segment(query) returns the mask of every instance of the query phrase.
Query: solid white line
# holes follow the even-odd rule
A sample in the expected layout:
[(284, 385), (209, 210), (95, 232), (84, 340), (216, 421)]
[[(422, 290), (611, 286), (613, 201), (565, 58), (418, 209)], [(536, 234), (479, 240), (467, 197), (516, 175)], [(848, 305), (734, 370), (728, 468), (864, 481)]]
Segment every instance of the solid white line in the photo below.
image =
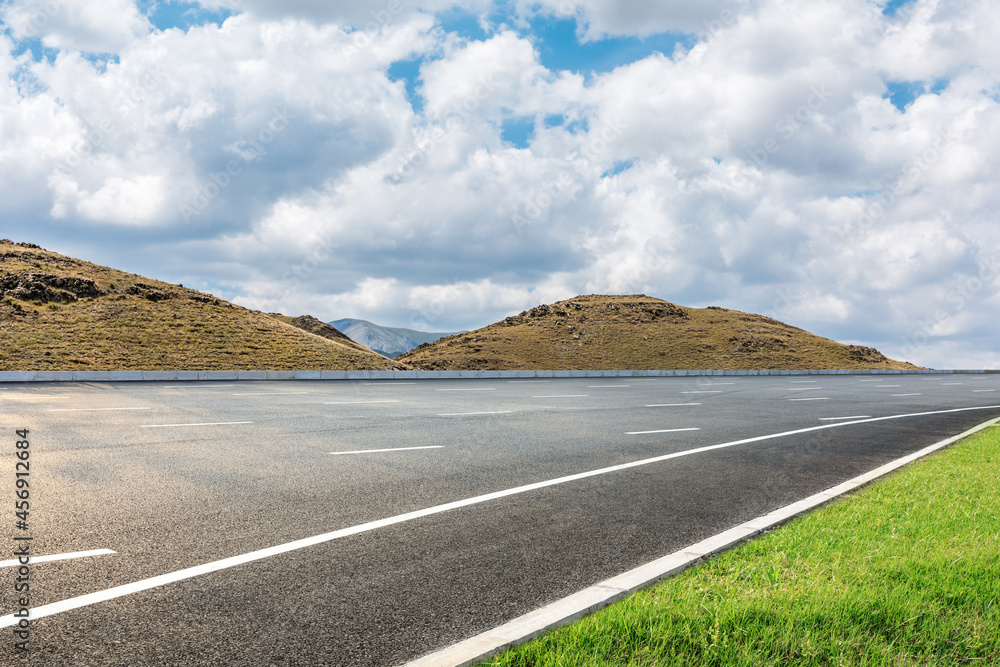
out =
[(589, 395), (533, 395), (532, 398), (560, 398), (581, 397), (589, 397)]
[(311, 392), (255, 392), (253, 393), (235, 393), (231, 395), (236, 396), (265, 396), (288, 395), (306, 395)]
[(435, 390), (441, 392), (456, 391), (495, 391), (495, 388), (448, 388), (446, 389), (437, 389)]
[(491, 412), (478, 412), (456, 413), (440, 413), (436, 416), (456, 416), (477, 415), (500, 414), (508, 414), (513, 411), (493, 411)]
[(644, 406), (646, 407), (669, 407), (690, 406), (699, 406), (703, 404), (699, 403), (686, 403), (680, 404), (674, 403), (676, 404), (652, 404)]
[(828, 397), (811, 397), (807, 398), (803, 398), (787, 399), (790, 401), (810, 401), (827, 400), (831, 399)]
[(993, 420), (952, 438), (942, 441), (831, 488), (720, 533), (668, 555), (596, 584), (472, 637), (407, 663), (404, 667), (462, 667), (479, 664), (503, 650), (526, 642), (549, 630), (568, 624), (659, 581), (677, 574), (708, 557), (716, 555), (802, 514), (894, 471), (912, 462), (997, 423)]
[(705, 394), (720, 393), (724, 393), (720, 390), (716, 391), (706, 390), (701, 391), (683, 391), (679, 393), (684, 394)]
[(329, 455), (340, 455), (357, 454), (374, 453), (387, 452), (404, 451), (419, 450), (445, 448), (443, 446), (421, 446), (417, 447), (409, 447), (401, 448), (381, 449), (363, 450), (340, 452), (330, 452)]
[(81, 409), (49, 409), (50, 412), (71, 412), (94, 411), (127, 411), (150, 410), (150, 407), (135, 407), (131, 408), (103, 408)]
[[(84, 551), (38, 557), (30, 556), (30, 565), (41, 563), (83, 558), (94, 556), (115, 554), (117, 552), (107, 549)], [(13, 567), (21, 564), (18, 559), (0, 561), (0, 568)]]
[(835, 417), (819, 418), (820, 421), (832, 421), (850, 419), (862, 419), (871, 417), (869, 416), (847, 416), (845, 417)]
[(923, 395), (920, 393), (905, 393), (901, 394), (893, 394), (892, 396), (896, 397), (915, 396)]
[[(673, 453), (548, 480), (473, 497), (362, 524), (215, 561), (104, 590), (33, 608), (32, 618), (37, 619), (106, 601), (217, 571), (361, 533), (494, 500), (610, 473), (692, 455), (751, 443), (856, 424), (961, 412), (1000, 409), (1000, 405), (995, 405), (895, 415), (848, 422), (840, 422), (754, 437)], [(10, 627), (19, 621), (11, 614), (0, 618), (0, 628)]]
[(216, 425), (230, 425), (253, 424), (253, 422), (219, 422), (217, 423), (195, 423), (175, 424), (153, 425), (144, 425), (140, 428), (156, 428), (179, 427), (215, 426)]
[(329, 402), (325, 402), (322, 404), (329, 405), (337, 405), (360, 404), (390, 403), (399, 403), (399, 400), (370, 400), (368, 401), (351, 401)]
[(673, 429), (655, 430), (649, 431), (629, 432), (625, 433), (631, 435), (645, 434), (668, 433), (677, 432), (694, 431), (698, 431), (702, 429), (698, 428), (681, 428), (679, 429)]

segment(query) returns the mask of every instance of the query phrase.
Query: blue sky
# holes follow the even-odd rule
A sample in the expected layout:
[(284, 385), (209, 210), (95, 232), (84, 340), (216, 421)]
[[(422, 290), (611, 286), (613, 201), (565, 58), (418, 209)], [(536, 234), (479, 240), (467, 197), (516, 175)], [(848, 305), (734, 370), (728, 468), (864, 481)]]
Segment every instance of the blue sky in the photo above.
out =
[[(377, 7), (355, 0), (199, 0), (195, 2), (7, 0), (0, 8), (0, 65), (14, 85), (0, 91), (0, 234), (129, 271), (204, 289), (249, 307), (332, 319), (355, 317), (393, 326), (438, 330), (473, 329), (525, 309), (584, 293), (644, 293), (688, 306), (718, 305), (765, 314), (838, 340), (876, 346), (888, 355), (935, 367), (1000, 365), (994, 322), (1000, 303), (1000, 234), (995, 212), (1000, 209), (1000, 63), (994, 54), (1000, 7), (986, 0), (875, 2), (868, 0), (678, 0), (668, 3), (598, 0), (514, 2), (414, 0)], [(389, 17), (371, 29), (372, 11)]]

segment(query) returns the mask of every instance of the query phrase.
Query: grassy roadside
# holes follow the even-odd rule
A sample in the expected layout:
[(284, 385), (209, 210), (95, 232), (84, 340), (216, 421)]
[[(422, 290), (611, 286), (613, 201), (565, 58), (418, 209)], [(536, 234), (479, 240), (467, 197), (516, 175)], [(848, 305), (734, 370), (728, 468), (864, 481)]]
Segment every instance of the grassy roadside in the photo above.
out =
[(505, 653), (486, 664), (499, 666), (636, 665), (1000, 665), (1000, 492), (1000, 428), (993, 427), (772, 532), (577, 622)]

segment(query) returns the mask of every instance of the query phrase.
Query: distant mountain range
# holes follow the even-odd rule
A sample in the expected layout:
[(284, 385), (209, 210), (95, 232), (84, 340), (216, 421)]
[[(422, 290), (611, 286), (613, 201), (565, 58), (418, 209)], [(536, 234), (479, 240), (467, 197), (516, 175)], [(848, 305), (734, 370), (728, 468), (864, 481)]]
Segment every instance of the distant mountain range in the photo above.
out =
[(411, 350), (424, 343), (430, 343), (451, 335), (464, 332), (426, 332), (404, 328), (386, 327), (364, 320), (345, 318), (329, 322), (329, 324), (344, 334), (353, 341), (387, 357), (394, 358)]

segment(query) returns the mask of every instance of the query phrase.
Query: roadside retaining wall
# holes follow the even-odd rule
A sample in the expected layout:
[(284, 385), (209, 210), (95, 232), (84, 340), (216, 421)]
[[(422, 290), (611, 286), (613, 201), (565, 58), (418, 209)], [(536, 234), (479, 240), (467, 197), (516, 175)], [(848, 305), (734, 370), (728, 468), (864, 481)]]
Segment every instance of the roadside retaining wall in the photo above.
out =
[(1000, 370), (922, 370), (912, 371), (890, 370), (620, 370), (586, 371), (547, 370), (525, 371), (330, 371), (24, 371), (0, 372), (0, 383), (35, 382), (208, 381), (217, 380), (237, 381), (252, 380), (388, 380), (411, 379), (556, 378), (659, 377), (814, 375), (841, 375), (1000, 374)]

